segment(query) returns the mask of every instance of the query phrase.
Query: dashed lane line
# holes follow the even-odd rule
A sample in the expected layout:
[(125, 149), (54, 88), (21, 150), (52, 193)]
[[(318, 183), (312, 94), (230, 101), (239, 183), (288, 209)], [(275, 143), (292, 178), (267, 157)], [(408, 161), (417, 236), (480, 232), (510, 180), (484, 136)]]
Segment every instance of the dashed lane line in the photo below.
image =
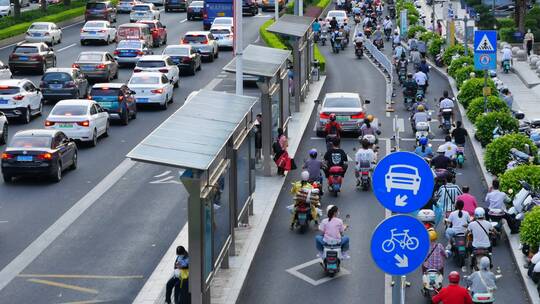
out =
[(75, 43), (73, 43), (67, 46), (57, 50), (57, 52), (61, 52), (72, 47), (78, 45)]
[(21, 274), (16, 277), (27, 278), (46, 278), (69, 279), (102, 279), (106, 280), (123, 279), (142, 279), (145, 277), (141, 275), (128, 275), (124, 276), (104, 275), (86, 275), (64, 274)]

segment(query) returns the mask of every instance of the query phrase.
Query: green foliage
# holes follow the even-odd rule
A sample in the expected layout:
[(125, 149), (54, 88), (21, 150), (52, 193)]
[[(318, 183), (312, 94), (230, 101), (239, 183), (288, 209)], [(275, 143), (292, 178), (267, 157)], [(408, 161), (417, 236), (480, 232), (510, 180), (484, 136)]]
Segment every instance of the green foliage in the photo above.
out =
[(315, 3), (315, 7), (316, 6), (320, 8), (326, 8), (331, 2), (331, 0), (319, 0), (319, 1)]
[(412, 15), (408, 14), (408, 19), (409, 25), (414, 25), (418, 24), (419, 18), (418, 16), (414, 15)]
[[(470, 102), (468, 107), (466, 111), (466, 114), (471, 123), (475, 123), (478, 116), (483, 115), (484, 111), (484, 97), (477, 97)], [(487, 107), (488, 111), (509, 111), (509, 110), (505, 102), (501, 98), (494, 96), (488, 96)]]
[(421, 40), (427, 43), (428, 42), (433, 39), (437, 37), (439, 37), (435, 32), (427, 31), (423, 31), (420, 36), (420, 40)]
[(277, 34), (271, 33), (266, 30), (266, 29), (274, 23), (274, 19), (270, 19), (267, 21), (260, 27), (259, 32), (262, 39), (265, 42), (267, 46), (274, 48), (283, 49), (289, 49), (287, 45), (283, 42)]
[(510, 43), (515, 42), (514, 36), (513, 36), (516, 31), (516, 28), (514, 27), (503, 27), (498, 30), (499, 35), (499, 39), (502, 41), (505, 41)]
[(456, 78), (455, 74), (457, 70), (462, 68), (465, 66), (473, 66), (474, 64), (474, 60), (472, 57), (468, 56), (462, 56), (458, 58), (454, 60), (453, 60), (448, 68), (448, 74), (453, 77)]
[[(460, 68), (456, 71), (455, 76), (456, 83), (458, 88), (460, 88), (465, 81), (471, 78), (471, 73), (474, 72), (476, 73), (474, 67), (469, 65)], [(478, 76), (480, 75), (475, 75)]]
[(500, 187), (501, 191), (507, 192), (511, 188), (514, 196), (521, 188), (520, 181), (525, 181), (534, 188), (540, 187), (540, 166), (536, 165), (523, 165), (518, 167), (511, 170), (508, 170), (499, 176), (500, 183)]
[[(467, 109), (472, 99), (483, 96), (483, 92), (484, 80), (483, 78), (475, 78), (469, 80), (463, 84), (458, 95), (458, 101), (463, 105), (465, 109)], [(496, 89), (494, 82), (490, 79), (488, 79), (488, 86), (491, 87), (491, 96), (498, 96), (498, 92)]]
[(446, 66), (450, 65), (452, 60), (452, 57), (457, 54), (462, 55), (464, 55), (464, 49), (463, 45), (459, 44), (457, 44), (446, 49), (445, 49), (443, 56), (443, 61)]
[(494, 141), (487, 145), (485, 154), (484, 163), (488, 171), (495, 175), (499, 175), (505, 172), (507, 164), (510, 160), (509, 152), (511, 148), (515, 148), (521, 151), (525, 150), (525, 145), (529, 145), (531, 152), (535, 155), (538, 149), (537, 148), (528, 137), (522, 134), (517, 133), (515, 134), (508, 134), (494, 140)]
[(506, 28), (515, 27), (516, 25), (515, 20), (512, 18), (499, 18), (501, 19), (497, 19), (497, 27), (500, 28)]
[(433, 56), (435, 56), (439, 54), (441, 50), (441, 49), (445, 43), (445, 41), (443, 38), (436, 36), (436, 37), (432, 39), (429, 43), (428, 48), (428, 52)]
[(416, 36), (418, 32), (420, 34), (427, 31), (423, 26), (418, 25), (414, 25), (410, 27), (409, 28), (407, 34), (408, 34), (408, 38), (412, 38)]
[[(493, 131), (497, 126), (504, 133), (513, 133), (518, 131), (518, 127), (519, 123), (508, 111), (497, 111), (495, 112), (490, 112), (483, 115), (478, 116), (475, 123), (476, 131), (476, 136), (482, 145), (485, 146), (492, 142), (493, 138)], [(495, 174), (502, 173), (497, 171), (498, 167), (491, 167), (491, 162), (489, 167), (486, 162), (486, 168), (492, 168), (490, 169), (495, 170), (491, 173)]]
[(540, 207), (536, 205), (530, 212), (526, 213), (525, 217), (520, 227), (520, 239), (522, 243), (527, 244), (532, 248), (537, 248), (540, 244)]
[(326, 59), (325, 58), (321, 53), (319, 49), (317, 44), (314, 44), (314, 59), (318, 60), (319, 62), (320, 70), (321, 74), (323, 72), (325, 72), (326, 63)]
[(8, 16), (0, 19), (0, 29), (6, 29), (11, 26), (18, 25), (25, 22), (33, 22), (38, 21), (37, 19), (52, 15), (58, 14), (74, 8), (78, 8), (85, 7), (87, 1), (72, 1), (70, 6), (66, 7), (63, 3), (59, 4), (49, 5), (47, 7), (47, 11), (43, 12), (39, 9), (30, 10), (30, 11), (21, 12), (21, 18), (16, 18), (13, 16)]
[(493, 29), (495, 24), (496, 24), (496, 19), (494, 15), (492, 14), (491, 10), (491, 6), (487, 6), (480, 4), (473, 6), (479, 16), (479, 18), (476, 24), (480, 29)]

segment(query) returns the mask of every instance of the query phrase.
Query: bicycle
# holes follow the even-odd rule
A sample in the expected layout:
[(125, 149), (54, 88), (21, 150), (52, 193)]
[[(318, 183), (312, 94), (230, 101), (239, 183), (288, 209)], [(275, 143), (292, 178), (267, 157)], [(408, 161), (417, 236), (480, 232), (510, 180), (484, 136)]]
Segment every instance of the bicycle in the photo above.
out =
[(409, 229), (404, 229), (402, 233), (395, 233), (396, 229), (391, 229), (391, 238), (386, 240), (382, 244), (382, 248), (384, 252), (389, 253), (394, 251), (396, 245), (396, 241), (402, 250), (406, 248), (412, 251), (418, 248), (419, 244), (418, 238), (412, 237), (408, 235)]

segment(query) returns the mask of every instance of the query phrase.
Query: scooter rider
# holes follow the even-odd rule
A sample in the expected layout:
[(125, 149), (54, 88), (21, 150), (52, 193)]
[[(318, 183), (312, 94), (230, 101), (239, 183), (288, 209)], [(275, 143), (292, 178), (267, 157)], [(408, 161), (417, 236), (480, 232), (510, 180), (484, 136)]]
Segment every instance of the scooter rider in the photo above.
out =
[(364, 34), (360, 31), (359, 31), (356, 33), (355, 42), (356, 47), (363, 47), (363, 44), (365, 40)]
[(315, 238), (316, 243), (316, 247), (319, 252), (319, 256), (322, 257), (324, 249), (324, 244), (327, 243), (337, 242), (341, 244), (342, 255), (345, 259), (350, 258), (347, 252), (349, 249), (349, 237), (344, 235), (343, 236), (346, 226), (343, 222), (338, 216), (339, 215), (337, 206), (329, 205), (327, 209), (327, 218), (323, 219), (319, 225), (319, 229), (322, 233), (322, 235), (317, 235)]
[(416, 95), (418, 88), (418, 86), (416, 82), (413, 78), (413, 74), (409, 73), (407, 74), (407, 78), (403, 85), (404, 89), (403, 91), (404, 97), (408, 97), (414, 99)]
[(428, 76), (427, 78), (429, 79), (429, 75), (428, 77), (429, 71), (429, 65), (427, 63), (425, 58), (422, 58), (418, 69)]
[(417, 108), (417, 112), (412, 116), (412, 126), (414, 131), (416, 132), (416, 124), (418, 124), (420, 122), (428, 122), (430, 119), (430, 117), (428, 113), (426, 113), (423, 105), (419, 105)]
[(398, 71), (399, 73), (399, 69), (404, 69), (405, 73), (407, 70), (408, 62), (405, 55), (405, 51), (402, 45), (401, 44), (397, 44), (394, 49), (394, 53), (393, 56), (395, 63), (398, 67)]
[[(356, 165), (355, 176), (358, 178), (361, 168), (368, 168), (372, 169), (372, 165), (376, 160), (376, 156), (375, 152), (371, 149), (369, 141), (365, 140), (360, 140), (361, 148), (356, 152), (355, 159)], [(361, 182), (357, 179), (357, 186)]]
[(472, 294), (479, 293), (490, 293), (497, 289), (496, 283), (496, 277), (494, 273), (490, 271), (490, 262), (489, 258), (484, 256), (480, 259), (479, 266), (479, 270), (472, 273), (466, 280), (467, 284), (470, 288)]
[(330, 21), (330, 28), (333, 30), (337, 30), (338, 28), (338, 22), (336, 18), (337, 17), (332, 17), (332, 19)]
[(456, 145), (452, 142), (452, 139), (450, 135), (446, 135), (445, 138), (445, 143), (440, 146), (441, 149), (444, 149), (445, 153), (445, 156), (451, 159), (452, 160), (454, 160), (458, 149)]
[[(401, 38), (398, 29), (395, 29), (392, 40), (393, 46), (394, 48), (399, 45), (401, 45)], [(398, 56), (397, 58), (399, 58)]]
[(483, 249), (488, 249), (491, 253), (491, 248), (490, 233), (494, 233), (494, 229), (490, 222), (485, 219), (485, 211), (483, 207), (479, 207), (475, 209), (474, 216), (474, 220), (468, 224), (468, 230), (472, 235), (472, 246), (473, 250), (482, 248)]
[(340, 139), (335, 137), (332, 141), (332, 147), (325, 153), (324, 158), (326, 171), (325, 172), (328, 178), (328, 170), (333, 166), (338, 166), (342, 167), (343, 171), (342, 176), (344, 176), (346, 171), (348, 167), (347, 161), (348, 157), (344, 150), (340, 148)]
[(444, 303), (445, 304), (473, 304), (472, 299), (469, 293), (466, 288), (459, 286), (460, 279), (460, 275), (457, 271), (453, 271), (448, 275), (449, 285), (446, 287), (442, 288), (440, 292), (431, 299), (434, 304)]
[(367, 118), (364, 119), (364, 122), (360, 128), (360, 134), (361, 136), (368, 135), (373, 135), (375, 136), (380, 135), (381, 132), (379, 131), (377, 127), (372, 125), (373, 117), (372, 115), (368, 115)]
[(444, 169), (448, 170), (448, 168), (453, 167), (453, 161), (445, 155), (446, 149), (445, 151), (443, 147), (439, 146), (437, 150), (437, 154), (431, 161), (431, 166), (435, 169)]
[(375, 45), (377, 45), (377, 43), (383, 43), (383, 32), (381, 30), (380, 25), (377, 25), (376, 29), (373, 33), (373, 40)]
[(431, 227), (428, 231), (430, 240), (430, 244), (429, 253), (422, 265), (422, 272), (426, 272), (426, 270), (430, 269), (434, 269), (438, 271), (443, 275), (444, 271), (445, 261), (447, 257), (444, 246), (437, 241), (438, 236), (436, 231)]
[(453, 237), (458, 234), (466, 234), (467, 230), (467, 226), (471, 219), (468, 213), (463, 210), (464, 206), (464, 202), (458, 199), (456, 202), (455, 207), (456, 210), (452, 211), (446, 220), (449, 225), (445, 232), (445, 235), (448, 241), (447, 250), (450, 250)]
[(366, 15), (362, 22), (363, 28), (364, 29), (368, 27), (372, 27), (372, 23), (371, 19), (369, 15)]
[(501, 68), (504, 68), (504, 63), (505, 61), (509, 61), (510, 65), (512, 62), (512, 52), (509, 45), (505, 45), (505, 46), (502, 51), (501, 66)]
[(389, 37), (391, 35), (392, 31), (393, 25), (392, 21), (391, 21), (389, 16), (386, 16), (385, 20), (383, 22), (383, 28), (385, 35)]
[(427, 74), (424, 73), (424, 72), (419, 69), (417, 69), (417, 71), (413, 76), (418, 86), (424, 93), (425, 94), (428, 84), (428, 79)]
[(442, 110), (445, 109), (452, 109), (452, 121), (454, 121), (454, 113), (453, 108), (454, 110), (454, 104), (453, 100), (449, 98), (449, 94), (446, 90), (443, 92), (443, 96), (440, 100), (439, 107), (440, 108), (439, 117), (443, 116), (442, 115)]
[(311, 149), (309, 152), (309, 159), (308, 159), (304, 162), (303, 169), (305, 169), (309, 174), (309, 181), (322, 183), (323, 178), (322, 177), (321, 171), (323, 170), (323, 163), (319, 160), (317, 159), (318, 153), (319, 152), (315, 149)]
[(415, 154), (416, 154), (423, 158), (429, 158), (433, 157), (433, 154), (432, 149), (428, 144), (428, 138), (425, 137), (421, 137), (419, 140), (419, 144), (415, 149)]

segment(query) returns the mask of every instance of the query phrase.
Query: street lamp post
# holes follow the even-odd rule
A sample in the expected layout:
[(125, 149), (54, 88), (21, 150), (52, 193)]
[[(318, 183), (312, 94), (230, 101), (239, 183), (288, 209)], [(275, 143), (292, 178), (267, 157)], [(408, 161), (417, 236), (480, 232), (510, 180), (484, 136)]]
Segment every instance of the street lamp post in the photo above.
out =
[(243, 33), (242, 26), (242, 0), (234, 0), (234, 49), (236, 60), (235, 87), (235, 91), (237, 95), (243, 95), (243, 70), (242, 49), (243, 51), (242, 40)]

